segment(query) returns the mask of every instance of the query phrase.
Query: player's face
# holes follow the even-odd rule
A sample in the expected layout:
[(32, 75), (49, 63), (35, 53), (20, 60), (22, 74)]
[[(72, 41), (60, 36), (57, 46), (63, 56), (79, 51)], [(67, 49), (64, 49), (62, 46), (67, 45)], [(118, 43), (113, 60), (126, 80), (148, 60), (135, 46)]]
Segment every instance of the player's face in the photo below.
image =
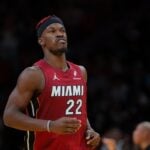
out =
[(141, 126), (139, 126), (141, 125), (137, 126), (133, 133), (133, 142), (138, 145), (139, 145), (144, 141), (146, 137), (146, 133), (145, 129)]
[(54, 23), (50, 25), (43, 31), (43, 32), (41, 36), (41, 40), (43, 40), (43, 44), (42, 46), (47, 49), (52, 53), (56, 55), (61, 55), (67, 51), (67, 38), (66, 31), (63, 25), (62, 25), (58, 23)]

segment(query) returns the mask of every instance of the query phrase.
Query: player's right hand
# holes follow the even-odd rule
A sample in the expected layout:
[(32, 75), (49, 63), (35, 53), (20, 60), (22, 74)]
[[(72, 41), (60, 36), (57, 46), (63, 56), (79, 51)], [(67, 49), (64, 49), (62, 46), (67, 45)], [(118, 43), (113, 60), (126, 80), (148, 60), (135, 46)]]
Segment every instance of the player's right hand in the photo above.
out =
[(65, 117), (63, 117), (54, 121), (51, 121), (50, 126), (50, 131), (57, 134), (72, 134), (78, 131), (81, 126), (81, 120), (79, 120), (75, 118)]

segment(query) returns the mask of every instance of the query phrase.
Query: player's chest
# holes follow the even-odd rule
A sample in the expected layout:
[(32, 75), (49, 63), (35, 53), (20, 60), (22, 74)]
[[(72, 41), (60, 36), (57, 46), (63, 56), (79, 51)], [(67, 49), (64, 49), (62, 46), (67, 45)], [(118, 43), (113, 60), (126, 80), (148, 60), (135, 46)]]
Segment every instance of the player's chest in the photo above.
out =
[(70, 85), (84, 84), (84, 81), (82, 76), (75, 70), (73, 71), (63, 73), (61, 72), (54, 72), (56, 71), (51, 72), (48, 76), (47, 74), (47, 78), (48, 84), (53, 85), (63, 85), (65, 86), (69, 84)]
[(52, 72), (47, 78), (48, 78), (46, 84), (48, 85), (46, 86), (49, 90), (51, 98), (52, 97), (56, 97), (60, 96), (58, 97), (73, 96), (82, 96), (84, 95), (86, 90), (86, 86), (85, 82), (82, 77), (82, 75), (81, 77), (77, 71), (74, 71), (72, 72), (61, 74), (56, 72)]

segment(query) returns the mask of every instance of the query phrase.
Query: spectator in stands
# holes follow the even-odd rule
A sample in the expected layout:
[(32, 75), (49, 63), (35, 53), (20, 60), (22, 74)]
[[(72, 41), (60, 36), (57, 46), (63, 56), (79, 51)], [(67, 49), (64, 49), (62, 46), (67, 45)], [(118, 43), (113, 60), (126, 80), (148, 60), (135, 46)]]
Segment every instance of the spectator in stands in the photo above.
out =
[(133, 140), (134, 144), (138, 146), (140, 150), (150, 150), (150, 122), (142, 122), (138, 124), (133, 133)]

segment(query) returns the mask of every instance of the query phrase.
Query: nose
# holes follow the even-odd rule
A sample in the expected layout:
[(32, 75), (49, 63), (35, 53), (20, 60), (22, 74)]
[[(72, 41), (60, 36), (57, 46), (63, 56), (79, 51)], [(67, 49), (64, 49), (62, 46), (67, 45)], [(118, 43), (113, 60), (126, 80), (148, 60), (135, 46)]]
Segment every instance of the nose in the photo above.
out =
[(58, 31), (57, 30), (56, 36), (59, 37), (64, 37), (64, 32)]

